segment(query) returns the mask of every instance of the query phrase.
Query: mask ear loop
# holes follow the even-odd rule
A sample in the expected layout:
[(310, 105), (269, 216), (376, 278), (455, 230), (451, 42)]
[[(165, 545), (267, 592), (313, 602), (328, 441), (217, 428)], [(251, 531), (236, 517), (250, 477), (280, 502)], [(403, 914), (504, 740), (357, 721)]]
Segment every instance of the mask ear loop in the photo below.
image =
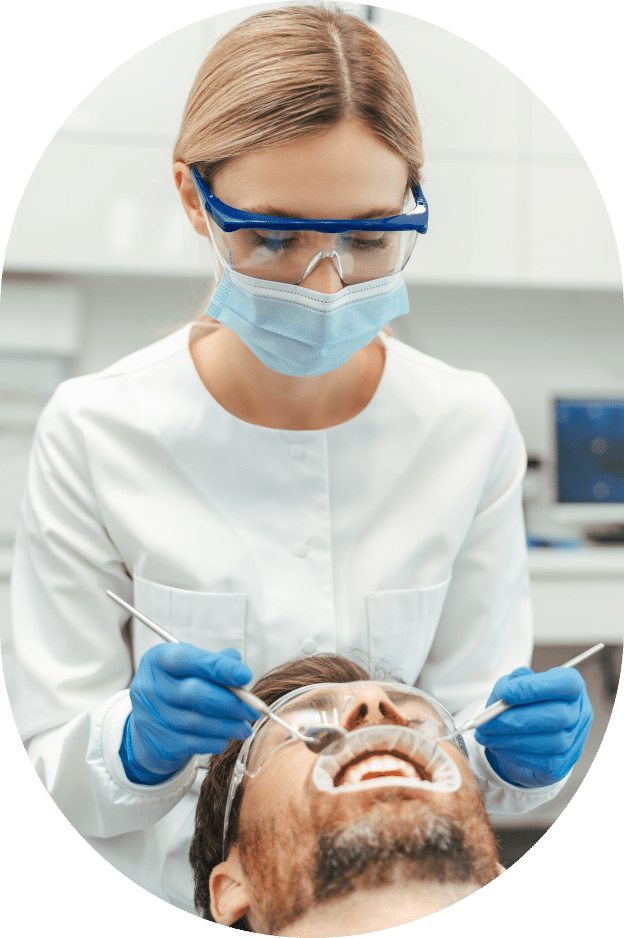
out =
[[(231, 264), (223, 257), (222, 253), (217, 244), (215, 239), (211, 221), (204, 207), (202, 205), (202, 212), (208, 231), (213, 256), (213, 260), (215, 267), (215, 274), (219, 267), (222, 269), (226, 267), (231, 270)], [(220, 274), (216, 281), (221, 278), (220, 277)]]
[(209, 304), (219, 283), (225, 268), (232, 269), (223, 256), (216, 242), (209, 217), (203, 206), (200, 202), (202, 212), (208, 231), (213, 260), (215, 280), (208, 296), (208, 304)]
[(230, 267), (230, 266), (222, 255), (215, 240), (210, 219), (206, 211), (203, 200), (203, 196), (195, 180), (193, 180), (199, 202), (199, 206), (205, 221), (208, 233), (210, 239), (214, 265), (215, 269), (215, 286), (220, 281), (221, 274), (217, 275), (219, 268)]

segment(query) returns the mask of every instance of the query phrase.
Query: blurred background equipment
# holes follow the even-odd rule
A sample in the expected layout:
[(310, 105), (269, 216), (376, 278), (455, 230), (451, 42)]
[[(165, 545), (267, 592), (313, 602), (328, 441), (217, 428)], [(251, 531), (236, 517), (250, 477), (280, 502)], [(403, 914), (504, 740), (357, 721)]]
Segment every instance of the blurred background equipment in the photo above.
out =
[(574, 521), (612, 524), (614, 532), (621, 529), (624, 518), (624, 398), (586, 397), (557, 397), (553, 403), (555, 469), (554, 476), (554, 507), (559, 517)]

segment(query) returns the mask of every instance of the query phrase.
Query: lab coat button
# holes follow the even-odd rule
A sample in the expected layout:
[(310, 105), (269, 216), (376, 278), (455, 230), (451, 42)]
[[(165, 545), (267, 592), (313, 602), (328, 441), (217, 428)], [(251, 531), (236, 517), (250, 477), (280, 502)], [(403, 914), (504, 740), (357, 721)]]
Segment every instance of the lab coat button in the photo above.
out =
[(290, 446), (290, 450), (289, 450), (291, 457), (298, 459), (303, 457), (304, 453), (303, 446), (296, 444)]
[(303, 642), (301, 647), (302, 651), (306, 654), (310, 654), (317, 650), (317, 643), (312, 639), (308, 639)]
[(303, 543), (297, 543), (293, 549), (293, 553), (298, 557), (304, 557), (308, 552), (309, 548)]

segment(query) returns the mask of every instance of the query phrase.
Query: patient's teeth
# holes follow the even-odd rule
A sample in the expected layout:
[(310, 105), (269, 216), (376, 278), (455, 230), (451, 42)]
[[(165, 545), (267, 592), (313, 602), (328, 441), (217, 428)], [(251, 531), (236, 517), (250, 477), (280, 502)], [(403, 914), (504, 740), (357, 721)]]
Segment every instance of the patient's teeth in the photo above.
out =
[(390, 755), (382, 755), (380, 756), (373, 756), (350, 767), (345, 774), (341, 784), (357, 784), (364, 776), (395, 774), (399, 774), (406, 778), (417, 778), (418, 776), (414, 767), (406, 761)]

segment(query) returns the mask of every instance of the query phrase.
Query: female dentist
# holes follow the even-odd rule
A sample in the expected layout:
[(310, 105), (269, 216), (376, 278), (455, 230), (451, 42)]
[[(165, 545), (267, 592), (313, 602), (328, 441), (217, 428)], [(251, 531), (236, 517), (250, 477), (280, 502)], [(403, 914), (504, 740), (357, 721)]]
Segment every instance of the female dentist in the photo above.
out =
[[(15, 662), (11, 701), (20, 731), (39, 776), (66, 817), (101, 854), (145, 889), (191, 912), (193, 889), (188, 852), (205, 754), (220, 752), (229, 738), (245, 738), (256, 715), (227, 690), (290, 658), (323, 651), (370, 655), (438, 699), (461, 721), (500, 696), (516, 706), (465, 741), (489, 811), (526, 812), (556, 794), (580, 753), (592, 719), (583, 681), (573, 668), (534, 674), (527, 668), (533, 644), (521, 500), (525, 450), (509, 406), (486, 376), (453, 368), (395, 341), (383, 328), (409, 308), (401, 272), (428, 220), (421, 187), (421, 136), (409, 83), (393, 52), (372, 28), (339, 10), (300, 6), (258, 13), (220, 39), (199, 71), (187, 103), (174, 153), (174, 178), (191, 225), (210, 242), (220, 278), (204, 318), (101, 372), (62, 383), (42, 416), (35, 440), (12, 577)], [(164, 645), (105, 596), (109, 588), (175, 634), (181, 644)]]

